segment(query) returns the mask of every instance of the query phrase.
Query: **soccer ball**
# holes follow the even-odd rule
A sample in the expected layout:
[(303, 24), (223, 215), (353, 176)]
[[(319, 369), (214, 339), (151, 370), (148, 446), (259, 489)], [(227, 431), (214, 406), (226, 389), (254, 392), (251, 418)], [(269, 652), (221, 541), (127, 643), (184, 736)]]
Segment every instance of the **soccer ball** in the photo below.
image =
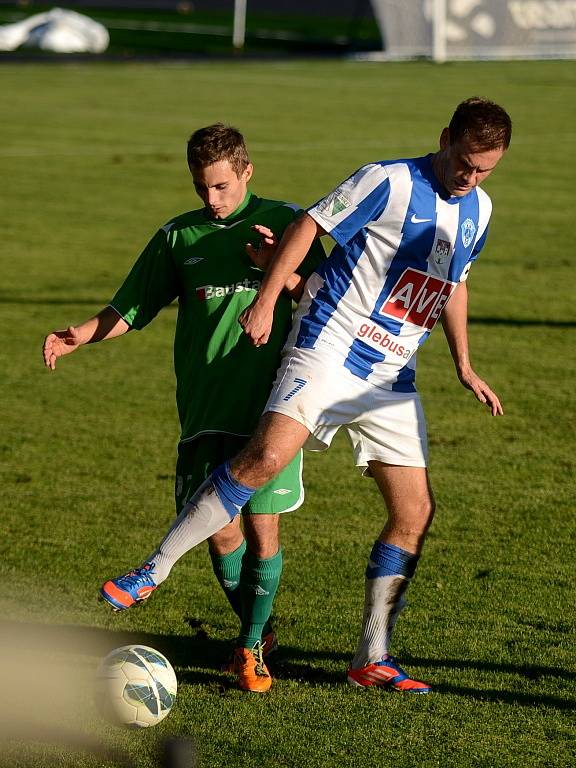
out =
[(132, 728), (141, 728), (155, 725), (165, 718), (170, 711), (175, 700), (177, 688), (177, 678), (170, 663), (158, 650), (142, 645), (127, 645), (111, 651), (100, 663), (96, 676), (96, 703), (103, 716), (112, 723)]

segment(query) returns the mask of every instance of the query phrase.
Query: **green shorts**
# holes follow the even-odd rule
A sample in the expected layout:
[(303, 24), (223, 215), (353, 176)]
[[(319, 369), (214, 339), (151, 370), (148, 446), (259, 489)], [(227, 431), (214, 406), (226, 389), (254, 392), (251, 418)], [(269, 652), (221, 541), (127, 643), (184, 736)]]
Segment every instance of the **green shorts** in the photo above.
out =
[[(226, 460), (235, 456), (247, 443), (248, 438), (225, 434), (214, 434), (199, 437), (189, 442), (180, 443), (178, 447), (178, 457), (176, 467), (175, 498), (177, 515), (197, 489), (213, 470)], [(271, 514), (288, 512), (298, 508), (304, 502), (304, 490), (302, 478), (302, 450), (293, 461), (275, 478), (257, 491), (242, 510), (242, 514)]]

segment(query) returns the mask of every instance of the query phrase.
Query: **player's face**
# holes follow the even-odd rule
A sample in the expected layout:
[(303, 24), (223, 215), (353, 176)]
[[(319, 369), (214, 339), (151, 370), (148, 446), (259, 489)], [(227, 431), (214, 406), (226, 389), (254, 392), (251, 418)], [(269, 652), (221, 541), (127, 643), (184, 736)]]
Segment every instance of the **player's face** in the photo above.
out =
[(240, 206), (246, 195), (248, 182), (252, 175), (253, 167), (249, 163), (239, 177), (228, 160), (223, 160), (199, 169), (194, 169), (192, 173), (195, 190), (203, 202), (210, 216), (216, 219), (222, 219), (228, 217)]
[(492, 172), (504, 154), (504, 148), (485, 150), (479, 150), (464, 140), (451, 144), (446, 128), (441, 137), (439, 159), (440, 181), (451, 196), (464, 196), (481, 184)]

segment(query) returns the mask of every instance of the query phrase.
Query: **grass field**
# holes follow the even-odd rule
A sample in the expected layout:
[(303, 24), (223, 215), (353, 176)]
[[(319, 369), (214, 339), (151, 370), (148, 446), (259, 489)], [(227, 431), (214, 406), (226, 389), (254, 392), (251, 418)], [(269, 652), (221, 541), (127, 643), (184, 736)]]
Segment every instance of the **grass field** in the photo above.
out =
[[(56, 726), (124, 749), (141, 768), (156, 766), (155, 745), (168, 734), (188, 734), (197, 741), (200, 768), (365, 768), (567, 768), (576, 764), (576, 696), (574, 572), (574, 340), (573, 235), (576, 66), (571, 62), (425, 64), (373, 64), (285, 61), (260, 63), (28, 65), (0, 67), (4, 112), (0, 131), (2, 235), (1, 323), (2, 503), (0, 554), (2, 622), (3, 662), (21, 681), (20, 722), (4, 729), (0, 766), (111, 766), (120, 764), (87, 754), (40, 730)], [(40, 348), (46, 332), (87, 318), (107, 303), (147, 239), (171, 216), (197, 205), (184, 160), (185, 141), (194, 128), (218, 120), (238, 125), (248, 137), (256, 167), (253, 190), (308, 205), (364, 161), (421, 154), (433, 148), (456, 102), (478, 92), (506, 105), (515, 122), (511, 151), (485, 186), (495, 204), (489, 243), (471, 274), (470, 338), (475, 366), (501, 396), (507, 415), (493, 420), (456, 381), (442, 332), (437, 330), (420, 355), (419, 384), (429, 420), (431, 469), (439, 508), (393, 649), (413, 672), (436, 685), (428, 698), (348, 688), (343, 679), (360, 628), (365, 560), (384, 515), (373, 483), (357, 477), (343, 438), (325, 454), (306, 457), (307, 504), (283, 521), (285, 572), (274, 615), (282, 647), (272, 668), (276, 681), (269, 696), (241, 694), (217, 668), (237, 625), (213, 579), (204, 546), (185, 558), (149, 604), (125, 615), (113, 615), (95, 600), (99, 584), (144, 556), (172, 518), (173, 464), (178, 434), (171, 363), (175, 310), (167, 309), (144, 332), (82, 350), (50, 373), (42, 368)], [(103, 653), (132, 639), (157, 647), (173, 661), (181, 684), (176, 706), (167, 720), (147, 732), (127, 732), (108, 728), (95, 713), (86, 681)], [(49, 664), (66, 668), (75, 682), (73, 692), (50, 682)], [(17, 696), (4, 692), (0, 723)]]

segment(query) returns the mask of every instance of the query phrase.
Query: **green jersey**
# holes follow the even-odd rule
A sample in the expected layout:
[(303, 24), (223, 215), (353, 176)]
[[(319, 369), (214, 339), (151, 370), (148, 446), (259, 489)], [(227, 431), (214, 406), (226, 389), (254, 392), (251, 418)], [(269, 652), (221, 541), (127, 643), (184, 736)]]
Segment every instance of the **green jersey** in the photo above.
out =
[[(204, 209), (189, 212), (172, 219), (158, 231), (148, 244), (111, 302), (111, 306), (136, 330), (145, 327), (163, 307), (178, 299), (178, 314), (174, 345), (174, 357), (177, 386), (176, 396), (181, 426), (181, 441), (191, 440), (200, 435), (218, 432), (240, 435), (251, 434), (266, 403), (279, 362), (281, 350), (291, 325), (292, 302), (289, 296), (282, 294), (277, 303), (269, 343), (260, 347), (253, 346), (238, 323), (238, 316), (252, 301), (261, 284), (264, 272), (254, 265), (245, 251), (246, 244), (259, 236), (250, 230), (254, 224), (266, 225), (279, 238), (300, 209), (287, 203), (261, 199), (249, 192), (242, 204), (229, 218), (218, 220), (209, 218)], [(324, 257), (323, 247), (316, 240), (298, 272), (307, 278)]]

